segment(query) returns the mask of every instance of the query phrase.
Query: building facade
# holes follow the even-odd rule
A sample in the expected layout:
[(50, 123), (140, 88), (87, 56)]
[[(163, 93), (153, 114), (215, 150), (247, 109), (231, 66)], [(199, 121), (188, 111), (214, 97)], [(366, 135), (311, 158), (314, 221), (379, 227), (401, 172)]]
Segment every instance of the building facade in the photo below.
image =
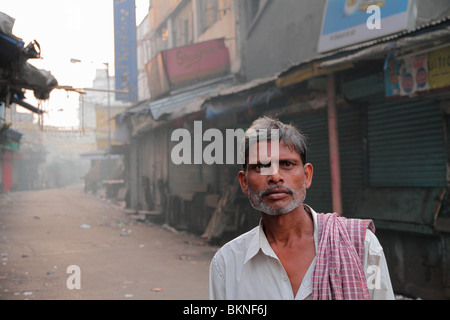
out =
[[(389, 34), (366, 32), (364, 39), (324, 50), (319, 45), (326, 37), (331, 42), (356, 35), (357, 31), (344, 29), (338, 33), (339, 24), (332, 25), (332, 33), (326, 33), (326, 24), (333, 22), (327, 14), (330, 1), (231, 1), (234, 34), (226, 33), (235, 46), (227, 44), (230, 57), (230, 77), (218, 76), (215, 83), (212, 78), (180, 88), (159, 85), (165, 93), (156, 98), (151, 97), (152, 81), (148, 82), (150, 96), (115, 119), (119, 127), (128, 128), (127, 150), (128, 186), (130, 197), (127, 206), (132, 212), (157, 216), (172, 226), (200, 234), (206, 239), (222, 243), (256, 225), (259, 219), (239, 190), (235, 176), (241, 167), (237, 164), (208, 163), (175, 164), (171, 155), (179, 140), (173, 139), (173, 133), (177, 128), (189, 131), (194, 154), (195, 133), (213, 128), (220, 130), (225, 138), (227, 129), (245, 129), (259, 116), (272, 115), (296, 125), (309, 137), (309, 160), (315, 169), (313, 185), (307, 194), (306, 202), (319, 212), (335, 211), (345, 216), (373, 219), (388, 260), (395, 291), (409, 296), (427, 298), (448, 298), (450, 285), (448, 281), (449, 235), (449, 169), (448, 109), (450, 78), (446, 64), (450, 39), (448, 28), (449, 4), (444, 1), (433, 1), (433, 7), (427, 1), (377, 1), (383, 10), (399, 22)], [(200, 1), (167, 1), (165, 5), (153, 6), (166, 13), (148, 15), (155, 25), (149, 28), (149, 37), (158, 34), (161, 38), (152, 42), (155, 48), (149, 58), (153, 59), (160, 54), (177, 48), (168, 45), (186, 45), (185, 40), (192, 37), (188, 16), (192, 16), (193, 44), (223, 37), (219, 34), (206, 38), (207, 30), (217, 30), (206, 21), (223, 22), (225, 18), (217, 13), (208, 18), (195, 15), (193, 8), (221, 8), (218, 1)], [(336, 17), (342, 18), (359, 11), (365, 21), (377, 16), (365, 13), (372, 1), (362, 1)], [(186, 24), (175, 23), (177, 15), (185, 17)], [(208, 147), (208, 140), (200, 142), (199, 146)], [(203, 25), (210, 26), (199, 36)], [(190, 7), (191, 14), (181, 14)]]

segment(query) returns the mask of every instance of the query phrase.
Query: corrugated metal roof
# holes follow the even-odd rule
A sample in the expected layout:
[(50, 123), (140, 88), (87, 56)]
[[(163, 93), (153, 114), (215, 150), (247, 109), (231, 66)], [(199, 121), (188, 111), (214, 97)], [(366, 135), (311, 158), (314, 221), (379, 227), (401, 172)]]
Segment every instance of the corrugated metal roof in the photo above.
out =
[[(448, 16), (440, 19), (431, 21), (412, 30), (407, 30), (373, 40), (361, 43), (331, 51), (317, 56), (292, 66), (279, 73), (278, 77), (283, 77), (301, 67), (307, 64), (318, 61), (325, 61), (322, 64), (323, 67), (327, 67), (337, 65), (327, 61), (333, 60), (336, 62), (347, 62), (353, 58), (360, 58), (364, 54), (367, 58), (367, 55), (384, 53), (388, 50), (400, 47), (398, 46), (400, 40), (414, 37), (416, 41), (420, 40), (418, 37), (424, 34), (442, 29), (446, 29), (450, 30), (450, 26), (445, 27), (450, 24), (450, 16)], [(402, 47), (412, 44), (406, 42), (401, 44)], [(397, 46), (390, 46), (395, 42)], [(447, 30), (443, 32), (447, 33)]]
[(208, 96), (216, 92), (220, 92), (220, 91), (233, 85), (236, 80), (228, 77), (226, 80), (216, 81), (211, 84), (202, 86), (185, 92), (173, 95), (165, 98), (150, 102), (149, 106), (152, 116), (154, 120), (158, 120), (165, 115), (169, 115), (176, 111), (181, 117), (180, 109), (186, 109), (187, 106), (193, 103), (198, 100), (202, 101)]
[(157, 121), (163, 118), (166, 119), (175, 119), (184, 115), (192, 113), (200, 110), (205, 100), (211, 95), (216, 94), (227, 88), (236, 84), (236, 78), (228, 76), (227, 77), (218, 79), (190, 88), (184, 88), (184, 90), (166, 97), (153, 101), (150, 99), (141, 101), (129, 108), (124, 112), (115, 117), (122, 120), (130, 115), (137, 114), (145, 114), (150, 113), (154, 121)]
[(450, 16), (448, 16), (443, 18), (436, 20), (431, 21), (415, 28), (411, 30), (406, 30), (390, 35), (379, 38), (369, 41), (357, 44), (347, 47), (335, 50), (322, 55), (321, 58), (324, 58), (338, 54), (358, 50), (379, 44), (385, 42), (393, 41), (406, 36), (412, 35), (431, 28), (441, 26), (446, 23), (450, 22)]

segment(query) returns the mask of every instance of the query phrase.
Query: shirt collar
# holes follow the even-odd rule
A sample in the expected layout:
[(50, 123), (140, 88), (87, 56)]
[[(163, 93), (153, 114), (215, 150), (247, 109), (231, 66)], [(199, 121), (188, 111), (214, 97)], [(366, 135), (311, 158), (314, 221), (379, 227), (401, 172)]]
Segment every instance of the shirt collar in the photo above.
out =
[[(245, 258), (244, 263), (245, 264), (254, 257), (261, 251), (264, 254), (268, 256), (277, 259), (279, 258), (276, 255), (270, 245), (265, 234), (263, 224), (261, 219), (255, 233), (254, 233), (253, 237), (250, 242)], [(316, 252), (317, 252), (318, 242), (317, 214), (310, 206), (304, 205), (306, 211), (311, 213), (313, 219), (314, 227), (314, 240)]]

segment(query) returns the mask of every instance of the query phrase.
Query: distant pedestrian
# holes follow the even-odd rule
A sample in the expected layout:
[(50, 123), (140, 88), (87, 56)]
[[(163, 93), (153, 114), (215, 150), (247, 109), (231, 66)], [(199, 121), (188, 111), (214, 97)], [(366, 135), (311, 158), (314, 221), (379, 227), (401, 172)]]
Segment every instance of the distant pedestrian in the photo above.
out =
[[(395, 299), (383, 250), (374, 233), (375, 229), (372, 220), (347, 219), (335, 213), (327, 214), (318, 214), (312, 208), (305, 204), (306, 190), (311, 187), (313, 175), (313, 165), (307, 162), (307, 148), (305, 136), (293, 126), (284, 124), (278, 120), (265, 117), (256, 120), (246, 134), (243, 142), (244, 168), (239, 172), (238, 177), (242, 190), (248, 197), (253, 207), (262, 214), (259, 226), (224, 245), (215, 255), (210, 265), (210, 299), (298, 299), (330, 300), (357, 299)], [(279, 135), (271, 136), (272, 129)], [(273, 148), (273, 144), (280, 149)]]

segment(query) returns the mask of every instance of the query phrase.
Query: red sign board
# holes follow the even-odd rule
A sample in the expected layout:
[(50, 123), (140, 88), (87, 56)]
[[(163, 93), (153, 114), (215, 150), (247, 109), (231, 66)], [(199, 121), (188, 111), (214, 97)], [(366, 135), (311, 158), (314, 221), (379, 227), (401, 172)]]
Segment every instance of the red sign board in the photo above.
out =
[[(163, 51), (163, 52), (152, 60), (147, 66), (150, 93), (155, 92), (152, 96), (153, 100), (157, 96), (161, 96), (164, 92), (166, 93), (171, 89), (177, 89), (187, 85), (193, 84), (223, 75), (228, 73), (230, 69), (230, 58), (228, 49), (225, 45), (224, 39), (216, 39)], [(161, 79), (161, 73), (163, 69), (166, 79)], [(165, 87), (167, 81), (169, 84), (170, 88)]]

